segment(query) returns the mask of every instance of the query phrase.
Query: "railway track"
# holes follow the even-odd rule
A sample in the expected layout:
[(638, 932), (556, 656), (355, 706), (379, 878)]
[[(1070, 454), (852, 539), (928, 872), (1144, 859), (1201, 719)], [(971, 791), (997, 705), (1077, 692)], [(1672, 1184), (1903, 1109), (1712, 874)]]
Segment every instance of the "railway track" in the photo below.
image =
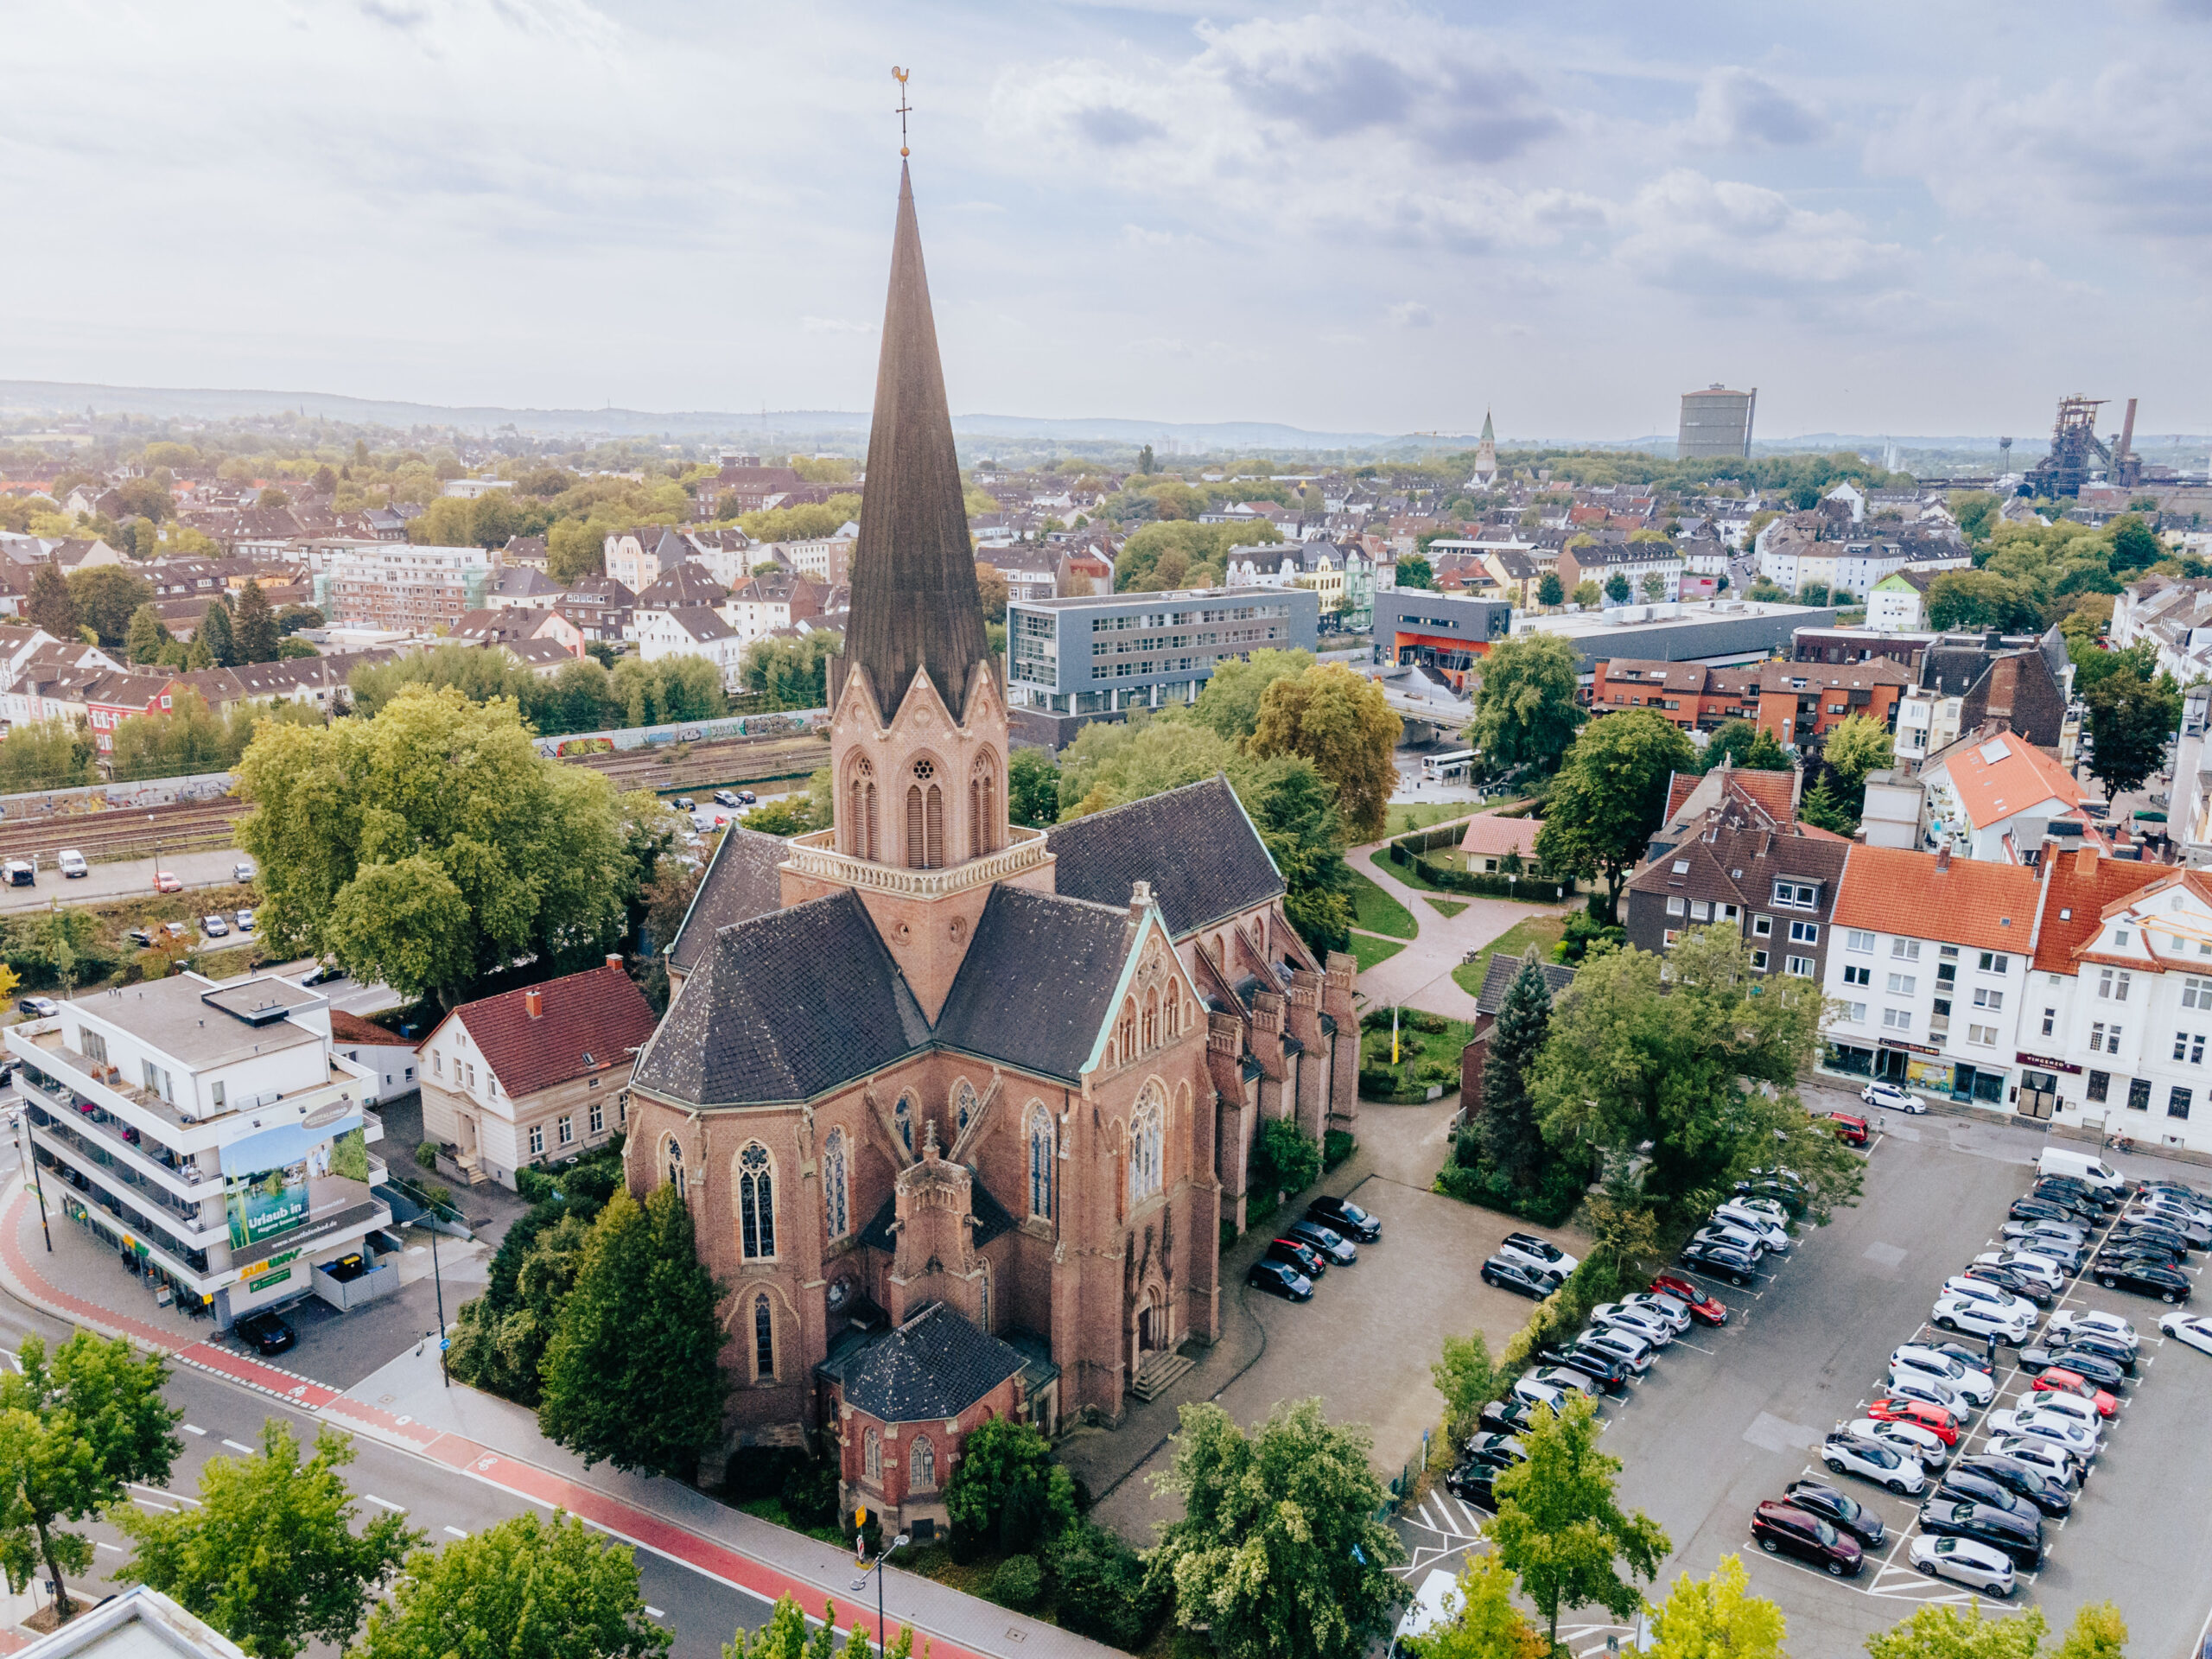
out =
[(664, 793), (808, 775), (827, 762), (830, 753), (825, 739), (800, 735), (736, 740), (718, 743), (693, 745), (683, 750), (635, 750), (567, 758), (570, 763), (588, 765), (607, 775), (621, 790), (648, 789)]

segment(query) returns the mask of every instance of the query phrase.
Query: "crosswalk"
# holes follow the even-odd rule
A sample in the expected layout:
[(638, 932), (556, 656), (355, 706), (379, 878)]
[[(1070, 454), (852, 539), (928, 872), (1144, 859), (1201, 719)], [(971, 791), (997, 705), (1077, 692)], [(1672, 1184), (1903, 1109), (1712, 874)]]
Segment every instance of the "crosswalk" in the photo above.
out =
[(1440, 1488), (1427, 1495), (1415, 1506), (1402, 1512), (1400, 1519), (1408, 1529), (1429, 1535), (1434, 1542), (1410, 1536), (1408, 1562), (1402, 1573), (1409, 1579), (1484, 1541), (1482, 1529), (1486, 1518), (1482, 1512)]

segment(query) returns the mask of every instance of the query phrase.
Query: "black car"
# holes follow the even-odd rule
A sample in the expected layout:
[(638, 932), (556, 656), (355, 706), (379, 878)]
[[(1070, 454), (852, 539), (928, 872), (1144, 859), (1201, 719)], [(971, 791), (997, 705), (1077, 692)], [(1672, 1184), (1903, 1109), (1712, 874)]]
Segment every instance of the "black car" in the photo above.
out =
[(675, 798), (671, 804), (675, 810), (683, 812), (690, 812), (696, 810), (696, 803), (692, 798), (685, 797)]
[(1955, 1466), (1953, 1474), (1973, 1474), (2025, 1498), (2045, 1516), (2063, 1516), (2071, 1512), (2072, 1494), (2028, 1465), (2006, 1457), (1987, 1454), (1962, 1459)]
[(2006, 1212), (2009, 1218), (2016, 1221), (2044, 1220), (2072, 1224), (2083, 1223), (2094, 1224), (2089, 1218), (2069, 1204), (2051, 1199), (2030, 1196), (2014, 1201)]
[(1948, 1340), (1922, 1344), (1932, 1351), (1958, 1362), (1970, 1371), (1980, 1372), (1994, 1379), (1990, 1370), (1986, 1346), (1967, 1344)]
[(2099, 1284), (2106, 1289), (2124, 1289), (2158, 1298), (2168, 1305), (2185, 1303), (2190, 1295), (2190, 1279), (2165, 1260), (2133, 1255), (2112, 1256), (2100, 1255), (2093, 1265), (2093, 1273)]
[(1572, 1270), (1574, 1264), (1555, 1244), (1537, 1236), (1523, 1231), (1507, 1234), (1503, 1242), (1503, 1247), (1512, 1249), (1533, 1263), (1542, 1263), (1543, 1269), (1561, 1277)]
[(1269, 1242), (1263, 1253), (1263, 1259), (1288, 1265), (1310, 1280), (1317, 1280), (1325, 1275), (1328, 1265), (1316, 1250), (1299, 1241), (1287, 1236), (1279, 1236)]
[(300, 981), (301, 986), (310, 988), (346, 977), (345, 969), (334, 963), (320, 964)]
[[(2135, 1350), (2125, 1343), (2093, 1327), (2075, 1327), (2051, 1338), (2062, 1355), (2093, 1355), (2115, 1366), (2123, 1375), (2132, 1377), (2135, 1375), (2138, 1362)], [(2063, 1366), (2070, 1362), (2063, 1356), (2054, 1362)]]
[(1762, 1503), (1756, 1510), (1750, 1526), (1752, 1538), (1769, 1554), (1787, 1553), (1823, 1567), (1833, 1576), (1855, 1576), (1863, 1567), (1863, 1555), (1859, 1543), (1822, 1518), (1784, 1503)]
[(1932, 1498), (1921, 1510), (1917, 1520), (1923, 1531), (1932, 1535), (1957, 1535), (1984, 1543), (2006, 1555), (2019, 1570), (2032, 1571), (2039, 1567), (2043, 1558), (2040, 1518), (2031, 1520), (1970, 1501)]
[(1351, 1265), (1357, 1261), (1357, 1249), (1330, 1228), (1307, 1219), (1301, 1219), (1292, 1223), (1283, 1230), (1286, 1236), (1308, 1246), (1333, 1265)]
[(1539, 1273), (1522, 1264), (1501, 1256), (1492, 1256), (1485, 1262), (1481, 1270), (1481, 1276), (1486, 1283), (1541, 1300), (1557, 1290), (1561, 1281), (1558, 1275)]
[(1969, 1470), (1955, 1469), (1945, 1473), (1929, 1501), (1954, 1501), (1977, 1503), (2015, 1516), (2036, 1515), (2035, 1506), (2001, 1483), (1993, 1481)]
[(1306, 1210), (1306, 1218), (1319, 1223), (1342, 1235), (1365, 1243), (1374, 1243), (1381, 1237), (1382, 1225), (1378, 1219), (1348, 1200), (1325, 1196), (1311, 1201)]
[(1683, 1250), (1678, 1259), (1684, 1266), (1725, 1279), (1733, 1286), (1741, 1287), (1751, 1281), (1758, 1274), (1758, 1261), (1751, 1253), (1719, 1242), (1694, 1243)]
[(1313, 1294), (1312, 1281), (1287, 1262), (1262, 1260), (1248, 1269), (1246, 1280), (1248, 1285), (1294, 1301), (1309, 1301)]
[(1787, 1503), (1826, 1521), (1866, 1548), (1879, 1548), (1887, 1536), (1885, 1522), (1872, 1511), (1834, 1487), (1822, 1483), (1802, 1479), (1792, 1483), (1785, 1491)]
[(143, 926), (134, 926), (127, 931), (127, 938), (133, 943), (145, 948), (150, 948), (154, 942), (154, 934), (150, 928)]
[(2116, 1395), (2126, 1389), (2126, 1380), (2117, 1364), (2100, 1355), (2082, 1349), (2069, 1347), (2055, 1352), (2049, 1361), (2049, 1367), (2072, 1372), (2094, 1387)]
[(2104, 1250), (2126, 1255), (2162, 1257), (2178, 1266), (2184, 1263), (2190, 1246), (2179, 1234), (2156, 1224), (2123, 1222), (2115, 1225), (2101, 1244)]
[(1978, 1263), (1965, 1268), (1963, 1276), (1979, 1279), (1997, 1286), (2012, 1294), (2026, 1299), (2039, 1307), (2049, 1306), (2056, 1295), (2051, 1287), (2039, 1279), (1992, 1263)]
[(1471, 1462), (1456, 1466), (1446, 1478), (1446, 1490), (1454, 1497), (1492, 1510), (1497, 1508), (1493, 1489), (1494, 1477), (1502, 1471), (1495, 1465)]
[(296, 1338), (292, 1329), (272, 1311), (249, 1315), (238, 1320), (232, 1327), (233, 1334), (240, 1340), (249, 1344), (263, 1355), (276, 1355), (285, 1351), (296, 1344)]
[(2032, 1198), (2064, 1205), (2083, 1217), (2093, 1222), (2101, 1217), (2118, 1199), (2107, 1203), (2107, 1196), (2081, 1187), (2047, 1179), (2037, 1183), (2028, 1196)]
[(1630, 1375), (1625, 1364), (1612, 1357), (1598, 1351), (1578, 1347), (1548, 1346), (1539, 1351), (1534, 1357), (1541, 1364), (1560, 1366), (1586, 1374), (1609, 1392), (1619, 1392), (1626, 1387)]
[(1528, 1453), (1524, 1443), (1518, 1436), (1497, 1432), (1483, 1432), (1471, 1436), (1463, 1450), (1462, 1461), (1483, 1464), (1502, 1468), (1527, 1460)]

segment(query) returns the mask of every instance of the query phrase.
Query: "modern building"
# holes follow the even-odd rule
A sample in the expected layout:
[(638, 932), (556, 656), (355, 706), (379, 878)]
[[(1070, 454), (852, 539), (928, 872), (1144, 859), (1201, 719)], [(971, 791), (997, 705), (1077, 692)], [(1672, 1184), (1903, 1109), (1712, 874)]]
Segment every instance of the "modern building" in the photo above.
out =
[(2065, 768), (2015, 732), (1993, 731), (1962, 738), (1928, 758), (1919, 775), (1926, 796), (1923, 816), (1927, 846), (1948, 848), (1964, 859), (2023, 863), (2044, 844), (2046, 826), (2055, 819), (2080, 819), (2084, 795), (2080, 785)]
[[(16, 1064), (36, 1167), (48, 1204), (135, 1264), (156, 1300), (208, 1307), (219, 1324), (315, 1293), (343, 1307), (397, 1286), (397, 1267), (378, 1268), (367, 1236), (391, 1223), (391, 1211), (372, 1188), (385, 1179), (384, 1162), (367, 1149), (383, 1128), (365, 1109), (379, 1080), (367, 1067), (334, 1052), (327, 999), (272, 975), (224, 983), (187, 973), (65, 1001), (59, 1014), (7, 1027), (6, 1047)], [(322, 1269), (357, 1252), (369, 1271), (341, 1285)]]
[(1421, 667), (1462, 690), (1478, 658), (1511, 632), (1516, 613), (1508, 602), (1452, 595), (1425, 588), (1391, 588), (1375, 595), (1373, 659), (1377, 664)]
[[(1708, 602), (1655, 605), (1633, 604), (1601, 610), (1514, 617), (1511, 633), (1545, 632), (1556, 634), (1575, 645), (1586, 674), (1602, 658), (1622, 658), (1670, 662), (1701, 662), (1714, 665), (1744, 664), (1788, 654), (1794, 633), (1801, 628), (1834, 626), (1835, 609), (1721, 598)], [(1378, 616), (1377, 641), (1382, 641), (1382, 627)]]
[(377, 543), (359, 543), (332, 556), (324, 572), (313, 578), (314, 604), (334, 623), (430, 633), (449, 626), (465, 612), (483, 607), (492, 569), (489, 555), (483, 548)]
[(1242, 659), (1259, 649), (1316, 649), (1320, 596), (1306, 589), (1240, 589), (1224, 588), (1154, 593), (1120, 593), (1008, 603), (1008, 696), (1011, 706), (1060, 715), (1091, 715), (1194, 701), (1219, 661)]
[(1757, 391), (1755, 386), (1747, 392), (1728, 390), (1715, 383), (1704, 391), (1686, 392), (1681, 396), (1677, 449), (1678, 459), (1747, 457), (1751, 452)]
[(1775, 660), (1740, 668), (1708, 667), (1700, 663), (1642, 662), (1616, 658), (1599, 661), (1593, 674), (1589, 703), (1593, 715), (1639, 707), (1652, 709), (1684, 730), (1710, 734), (1732, 719), (1751, 720), (1785, 747), (1803, 747), (1851, 716), (1866, 717), (1893, 729), (1901, 698), (1912, 682), (1908, 671), (1882, 658), (1839, 668)]

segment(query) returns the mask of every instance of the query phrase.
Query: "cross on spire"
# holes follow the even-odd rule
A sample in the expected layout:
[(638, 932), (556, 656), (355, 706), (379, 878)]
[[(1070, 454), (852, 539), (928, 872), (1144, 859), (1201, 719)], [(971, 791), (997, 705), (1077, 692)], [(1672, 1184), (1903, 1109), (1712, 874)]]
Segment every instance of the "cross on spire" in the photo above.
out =
[(892, 73), (899, 84), (901, 102), (895, 111), (901, 118), (901, 157), (907, 157), (910, 154), (907, 143), (907, 128), (906, 117), (912, 111), (906, 97), (906, 85), (910, 73), (903, 67), (893, 66)]

